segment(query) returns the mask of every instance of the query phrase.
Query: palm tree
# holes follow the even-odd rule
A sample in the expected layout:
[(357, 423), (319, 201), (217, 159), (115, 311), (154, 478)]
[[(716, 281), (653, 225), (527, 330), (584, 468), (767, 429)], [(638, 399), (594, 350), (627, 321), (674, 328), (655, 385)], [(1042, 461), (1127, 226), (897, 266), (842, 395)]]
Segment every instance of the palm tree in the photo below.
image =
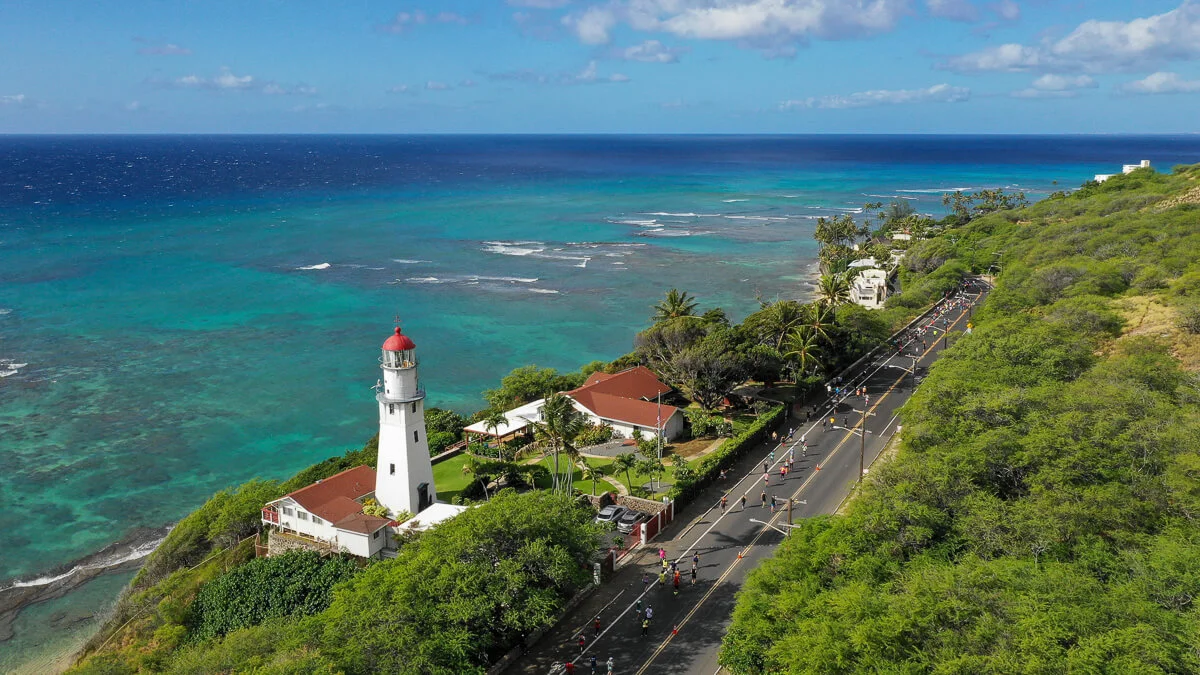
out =
[(653, 319), (655, 323), (677, 318), (694, 316), (697, 305), (694, 297), (689, 295), (686, 291), (682, 291), (672, 288), (666, 295), (665, 299), (654, 306), (655, 313)]
[(827, 343), (830, 341), (828, 333), (828, 329), (832, 322), (832, 311), (829, 307), (816, 303), (811, 303), (806, 306), (803, 326), (813, 334), (814, 336)]
[(795, 362), (801, 374), (805, 374), (810, 371), (820, 367), (819, 357), (820, 349), (816, 333), (806, 325), (795, 330), (789, 335), (785, 345), (784, 357)]
[(580, 466), (582, 473), (582, 477), (586, 480), (591, 480), (593, 485), (593, 490), (592, 495), (596, 497), (599, 478), (604, 475), (603, 470), (598, 467), (593, 467), (585, 462)]
[(657, 458), (649, 458), (638, 461), (637, 467), (640, 472), (651, 476), (651, 492), (655, 492), (655, 477), (660, 475), (665, 471), (665, 467), (661, 460)]
[[(585, 426), (584, 417), (575, 409), (573, 401), (559, 392), (546, 397), (541, 413), (541, 421), (533, 423), (541, 442), (549, 446), (553, 454), (554, 460), (553, 491), (558, 491), (562, 485), (562, 477), (560, 473), (559, 454), (564, 451), (575, 452), (572, 443)], [(571, 483), (569, 479), (565, 482), (568, 490)]]
[(504, 412), (497, 410), (489, 410), (482, 420), (485, 430), (490, 430), (494, 437), (496, 435), (497, 450), (497, 455), (502, 461), (506, 460), (504, 453), (504, 448), (497, 434), (498, 429), (508, 424), (508, 420)]
[(487, 472), (489, 468), (487, 463), (480, 460), (472, 454), (464, 464), (461, 470), (464, 475), (471, 475), (481, 483), (485, 496), (485, 500), (490, 501), (490, 497), (488, 494), (486, 480), (488, 477)]
[(636, 468), (638, 464), (638, 459), (634, 453), (625, 453), (617, 456), (611, 466), (612, 466), (614, 471), (623, 471), (626, 476), (626, 483), (632, 492), (633, 486), (630, 471)]
[(817, 289), (818, 303), (830, 307), (835, 307), (849, 301), (850, 295), (850, 286), (845, 276), (840, 274), (822, 276)]
[(764, 327), (771, 345), (777, 350), (781, 349), (784, 342), (792, 331), (804, 322), (804, 309), (801, 304), (793, 300), (780, 300), (770, 304), (766, 307)]

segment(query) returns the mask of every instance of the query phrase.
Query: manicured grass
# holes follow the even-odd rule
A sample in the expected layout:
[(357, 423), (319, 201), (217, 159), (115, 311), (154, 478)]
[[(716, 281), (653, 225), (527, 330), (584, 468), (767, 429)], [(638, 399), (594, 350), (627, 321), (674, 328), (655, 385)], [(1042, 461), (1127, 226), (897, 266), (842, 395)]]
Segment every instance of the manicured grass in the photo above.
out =
[(459, 495), (472, 479), (471, 475), (462, 473), (462, 468), (471, 456), (464, 453), (433, 465), (434, 481), (439, 499), (449, 502), (455, 497)]

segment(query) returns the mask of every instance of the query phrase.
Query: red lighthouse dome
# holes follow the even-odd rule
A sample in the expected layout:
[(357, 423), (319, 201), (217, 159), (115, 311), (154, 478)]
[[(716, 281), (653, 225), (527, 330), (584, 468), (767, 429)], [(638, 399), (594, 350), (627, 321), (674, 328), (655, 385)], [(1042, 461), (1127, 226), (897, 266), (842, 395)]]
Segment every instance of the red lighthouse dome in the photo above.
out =
[(402, 333), (400, 327), (396, 327), (394, 334), (387, 339), (381, 348), (386, 351), (407, 351), (415, 349), (415, 343), (407, 336)]

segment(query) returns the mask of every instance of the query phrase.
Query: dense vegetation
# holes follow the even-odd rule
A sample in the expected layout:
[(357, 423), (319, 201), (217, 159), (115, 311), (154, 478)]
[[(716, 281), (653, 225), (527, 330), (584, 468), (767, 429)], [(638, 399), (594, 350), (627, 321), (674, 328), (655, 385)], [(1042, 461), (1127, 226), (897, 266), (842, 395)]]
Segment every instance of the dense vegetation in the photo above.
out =
[(976, 212), (960, 201), (944, 235), (915, 245), (904, 262), (910, 274), (933, 269), (1001, 269), (996, 288), (975, 318), (975, 329), (946, 352), (902, 412), (902, 447), (895, 459), (873, 472), (845, 515), (809, 520), (746, 582), (720, 660), (734, 673), (936, 672), (941, 673), (1180, 673), (1200, 671), (1200, 535), (1200, 394), (1196, 340), (1187, 318), (1200, 296), (1200, 166), (1161, 175), (1145, 169), (1014, 211)]
[(199, 583), (183, 569), (173, 577), (187, 582), (188, 592), (170, 584), (155, 587), (168, 590), (153, 608), (153, 621), (142, 630), (127, 632), (121, 645), (82, 661), (73, 673), (206, 673), (219, 672), (304, 673), (312, 672), (481, 673), (530, 632), (550, 626), (567, 600), (591, 579), (590, 564), (598, 548), (601, 531), (592, 522), (593, 511), (568, 497), (540, 491), (519, 494), (507, 489), (487, 502), (403, 544), (396, 559), (373, 562), (357, 572), (359, 562), (304, 553), (249, 561), (225, 573), (218, 567)]

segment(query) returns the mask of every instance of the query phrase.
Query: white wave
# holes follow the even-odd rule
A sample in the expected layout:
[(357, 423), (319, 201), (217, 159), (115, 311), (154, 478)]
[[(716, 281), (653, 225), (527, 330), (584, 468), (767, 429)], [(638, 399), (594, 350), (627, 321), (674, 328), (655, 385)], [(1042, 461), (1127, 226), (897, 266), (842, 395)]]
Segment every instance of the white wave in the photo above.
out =
[(436, 277), (418, 277), (414, 278), (408, 278), (403, 281), (410, 283), (433, 284), (445, 283), (445, 281)]
[(513, 283), (536, 283), (540, 278), (526, 278), (499, 276), (479, 276), (473, 275), (466, 277), (467, 280), (472, 282), (485, 281), (499, 281)]
[(654, 219), (645, 220), (633, 219), (626, 219), (624, 220), (620, 220), (610, 221), (616, 224), (620, 224), (642, 226), (655, 226), (658, 220)]
[(16, 374), (23, 368), (27, 367), (28, 363), (18, 363), (10, 359), (0, 359), (0, 378), (8, 377)]
[(681, 230), (667, 230), (655, 230), (650, 232), (648, 236), (663, 237), (685, 237), (692, 236), (692, 232)]
[(295, 269), (299, 270), (324, 270), (330, 268), (332, 264), (326, 262), (308, 266), (302, 266)]
[(12, 309), (4, 308), (0, 308), (0, 316), (1, 316), (9, 314), (13, 311)]
[(724, 200), (720, 200), (725, 203), (730, 203), (743, 202), (750, 201), (747, 199), (722, 199)]
[(970, 192), (975, 189), (971, 187), (953, 187), (949, 188), (910, 189), (898, 189), (897, 192), (915, 194), (940, 194), (950, 192)]
[(428, 260), (412, 259), (392, 259), (393, 262), (401, 264), (416, 264), (427, 263), (432, 262)]
[(132, 548), (126, 553), (112, 557), (105, 558), (96, 562), (83, 565), (78, 565), (60, 574), (43, 576), (23, 581), (16, 581), (6, 587), (0, 588), (0, 591), (16, 588), (43, 586), (68, 578), (81, 571), (110, 568), (148, 556), (164, 539), (160, 538), (139, 545)]
[(756, 216), (734, 215), (726, 215), (725, 218), (729, 219), (759, 221), (786, 221), (790, 219), (787, 217), (778, 217)]
[(718, 217), (722, 214), (713, 214), (695, 213), (689, 212), (685, 213), (663, 212), (648, 212), (643, 215), (671, 217), (684, 217), (688, 218), (709, 217)]
[(613, 261), (612, 264), (615, 265), (626, 265), (626, 263), (622, 261)]
[(530, 288), (529, 291), (534, 293), (545, 294), (557, 294), (561, 293), (557, 290), (551, 289), (533, 288)]
[(496, 241), (485, 241), (483, 251), (488, 252), (511, 256), (525, 256), (536, 253), (539, 253), (545, 250), (545, 245), (541, 242), (519, 241), (514, 242)]

